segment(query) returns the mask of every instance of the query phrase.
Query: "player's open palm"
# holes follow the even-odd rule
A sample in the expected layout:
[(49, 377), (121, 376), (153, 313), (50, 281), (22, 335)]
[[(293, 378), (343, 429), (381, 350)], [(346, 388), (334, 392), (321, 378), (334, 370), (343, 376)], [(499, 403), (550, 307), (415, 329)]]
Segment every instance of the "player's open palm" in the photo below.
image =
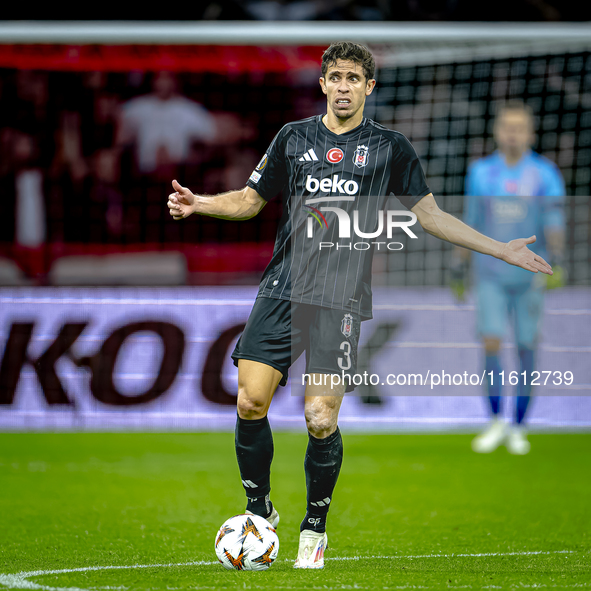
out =
[(167, 203), (170, 215), (176, 220), (182, 219), (187, 217), (195, 212), (194, 208), (196, 201), (196, 197), (189, 189), (182, 186), (175, 180), (173, 180), (172, 185), (175, 192), (169, 195), (168, 203)]
[(527, 245), (536, 242), (536, 237), (534, 236), (527, 238), (513, 240), (505, 244), (500, 254), (499, 258), (510, 264), (520, 267), (532, 272), (540, 272), (552, 275), (552, 268), (544, 259), (530, 250)]

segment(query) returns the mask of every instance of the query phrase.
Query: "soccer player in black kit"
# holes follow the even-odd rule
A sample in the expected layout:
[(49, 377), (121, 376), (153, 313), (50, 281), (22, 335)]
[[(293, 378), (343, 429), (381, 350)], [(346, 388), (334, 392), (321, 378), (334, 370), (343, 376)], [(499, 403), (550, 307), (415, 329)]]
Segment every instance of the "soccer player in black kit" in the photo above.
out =
[(273, 456), (273, 438), (266, 414), (277, 386), (285, 383), (289, 366), (306, 350), (306, 373), (313, 375), (305, 390), (305, 416), (309, 437), (304, 463), (307, 492), (307, 510), (300, 527), (300, 542), (295, 568), (322, 568), (327, 544), (326, 519), (342, 462), (343, 448), (337, 421), (344, 392), (353, 389), (345, 379), (336, 385), (325, 377), (355, 374), (360, 322), (371, 317), (371, 250), (354, 249), (346, 220), (356, 221), (359, 235), (373, 233), (388, 196), (395, 195), (427, 232), (439, 238), (535, 272), (552, 273), (550, 266), (526, 247), (535, 237), (502, 243), (482, 235), (438, 207), (426, 183), (418, 157), (409, 141), (402, 135), (364, 117), (364, 106), (375, 85), (373, 56), (367, 48), (352, 42), (333, 43), (323, 54), (320, 86), (327, 99), (327, 113), (285, 125), (277, 134), (243, 189), (212, 196), (196, 195), (175, 181), (167, 204), (174, 219), (182, 219), (194, 213), (235, 220), (249, 219), (258, 213), (270, 199), (281, 194), (283, 209), (271, 262), (265, 270), (254, 306), (232, 356), (238, 369), (237, 423), (235, 433), (236, 454), (247, 501), (246, 511), (265, 517), (275, 528), (280, 518), (270, 499), (270, 468)]

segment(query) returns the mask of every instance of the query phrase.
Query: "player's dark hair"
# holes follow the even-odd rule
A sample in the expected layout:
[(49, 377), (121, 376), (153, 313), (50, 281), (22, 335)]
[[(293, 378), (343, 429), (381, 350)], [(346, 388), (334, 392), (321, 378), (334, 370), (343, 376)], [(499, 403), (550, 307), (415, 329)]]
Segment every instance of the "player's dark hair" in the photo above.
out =
[(361, 65), (366, 80), (374, 79), (375, 70), (375, 61), (371, 52), (366, 46), (356, 43), (343, 41), (332, 44), (323, 52), (321, 69), (323, 78), (327, 76), (326, 75), (328, 68), (339, 60), (349, 60)]

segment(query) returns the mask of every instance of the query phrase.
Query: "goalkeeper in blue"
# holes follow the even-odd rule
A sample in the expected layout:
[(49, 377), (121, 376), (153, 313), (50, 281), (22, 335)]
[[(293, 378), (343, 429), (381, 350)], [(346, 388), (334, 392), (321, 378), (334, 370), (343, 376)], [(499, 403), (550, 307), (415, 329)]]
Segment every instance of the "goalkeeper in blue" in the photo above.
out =
[[(558, 167), (549, 160), (531, 150), (535, 137), (533, 113), (523, 102), (510, 101), (500, 110), (495, 120), (494, 137), (499, 150), (471, 164), (466, 179), (464, 222), (496, 240), (505, 241), (514, 235), (537, 236), (534, 251), (551, 262), (555, 274), (548, 277), (505, 265), (499, 260), (474, 253), (472, 262), (478, 333), (483, 342), (488, 397), (492, 419), (487, 429), (472, 441), (473, 451), (488, 454), (504, 443), (509, 453), (523, 455), (529, 452), (530, 446), (524, 426), (524, 419), (530, 402), (532, 373), (535, 369), (536, 351), (538, 345), (545, 290), (565, 285), (566, 275), (563, 266), (565, 237), (564, 182)], [(501, 403), (504, 392), (500, 374), (504, 370), (500, 358), (500, 351), (509, 323), (513, 326), (518, 357), (519, 372), (513, 420), (509, 425), (502, 420)], [(464, 298), (467, 269), (471, 251), (456, 249), (452, 266), (452, 289), (459, 300)], [(505, 389), (509, 382), (505, 371)]]

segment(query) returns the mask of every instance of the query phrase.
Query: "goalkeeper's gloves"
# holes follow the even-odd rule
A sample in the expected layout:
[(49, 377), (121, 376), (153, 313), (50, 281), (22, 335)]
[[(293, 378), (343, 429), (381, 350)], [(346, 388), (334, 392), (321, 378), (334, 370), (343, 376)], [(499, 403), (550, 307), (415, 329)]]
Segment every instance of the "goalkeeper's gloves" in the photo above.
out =
[(468, 261), (464, 261), (460, 257), (452, 256), (452, 259), (450, 269), (450, 287), (454, 296), (458, 302), (464, 302), (467, 289)]
[(546, 275), (546, 289), (550, 290), (564, 287), (567, 284), (568, 276), (566, 269), (559, 265), (555, 265), (557, 266), (553, 266), (553, 275)]

